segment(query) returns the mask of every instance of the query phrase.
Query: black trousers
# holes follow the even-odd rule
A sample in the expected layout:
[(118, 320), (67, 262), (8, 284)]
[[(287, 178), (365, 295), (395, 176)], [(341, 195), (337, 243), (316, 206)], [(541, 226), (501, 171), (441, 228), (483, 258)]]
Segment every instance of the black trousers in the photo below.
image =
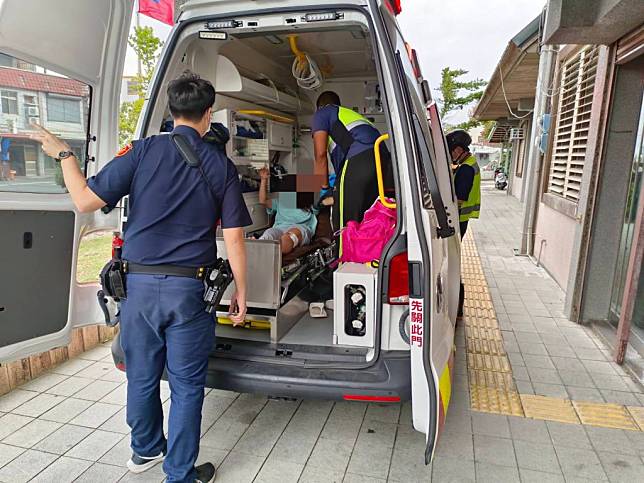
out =
[[(460, 286), (459, 298), (458, 313), (458, 317), (462, 317), (463, 313), (464, 298), (465, 292), (464, 285), (461, 281)], [(460, 224), (460, 228), (461, 240), (463, 239), (467, 230), (468, 225), (468, 221), (458, 223)]]

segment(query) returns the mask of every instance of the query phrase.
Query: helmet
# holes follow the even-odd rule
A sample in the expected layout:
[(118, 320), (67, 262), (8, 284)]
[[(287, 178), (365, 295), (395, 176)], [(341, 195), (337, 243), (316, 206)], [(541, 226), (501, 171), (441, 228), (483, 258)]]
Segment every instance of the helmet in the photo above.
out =
[(466, 131), (462, 130), (456, 130), (447, 134), (446, 137), (447, 142), (450, 153), (455, 147), (459, 146), (464, 149), (468, 149), (472, 141), (471, 137)]

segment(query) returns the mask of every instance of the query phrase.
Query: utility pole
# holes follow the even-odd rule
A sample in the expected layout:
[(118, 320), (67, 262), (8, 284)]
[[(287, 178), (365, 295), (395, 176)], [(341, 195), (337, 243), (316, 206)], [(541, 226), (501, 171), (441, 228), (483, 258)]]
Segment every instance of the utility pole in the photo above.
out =
[[(139, 9), (140, 11), (139, 1), (137, 0), (136, 5), (136, 28), (138, 29), (140, 26), (140, 16)], [(138, 71), (139, 78), (142, 74), (142, 65), (140, 57), (139, 57), (137, 53)]]

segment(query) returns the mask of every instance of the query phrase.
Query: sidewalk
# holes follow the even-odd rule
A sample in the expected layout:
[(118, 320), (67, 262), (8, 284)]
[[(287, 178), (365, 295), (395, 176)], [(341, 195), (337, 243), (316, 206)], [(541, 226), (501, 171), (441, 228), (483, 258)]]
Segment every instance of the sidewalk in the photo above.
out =
[[(610, 360), (609, 352), (591, 332), (562, 318), (562, 292), (544, 271), (527, 259), (514, 257), (511, 249), (518, 247), (520, 207), (515, 199), (485, 187), (481, 220), (471, 222), (473, 241), (467, 240), (464, 249), (477, 253), (479, 293), (491, 299), (489, 308), (480, 308), (480, 319), (499, 327), (473, 331), (474, 316), (457, 327), (457, 350), (451, 400), (444, 429), (432, 466), (423, 466), (424, 436), (412, 430), (410, 403), (386, 405), (319, 401), (283, 401), (208, 389), (204, 404), (200, 461), (211, 461), (219, 466), (217, 482), (425, 482), (470, 481), (485, 482), (642, 481), (644, 473), (644, 431), (597, 427), (606, 421), (579, 416), (580, 401), (599, 401), (604, 414), (613, 412), (613, 401), (620, 408), (644, 405), (641, 388)], [(160, 465), (141, 475), (128, 474), (125, 463), (130, 455), (128, 428), (125, 422), (126, 389), (123, 374), (114, 368), (107, 344), (80, 355), (0, 398), (0, 482), (102, 482), (131, 481), (162, 482), (164, 477)], [(482, 380), (502, 383), (506, 394), (514, 397), (515, 405), (491, 413), (471, 409), (482, 401), (470, 397), (485, 390), (488, 395), (499, 389), (480, 386)], [(559, 402), (576, 421), (561, 423), (561, 411), (548, 411), (526, 418), (531, 409), (525, 401)], [(476, 363), (509, 360), (503, 371), (478, 370)], [(167, 416), (170, 390), (165, 382), (161, 392)], [(479, 338), (483, 333), (500, 340)]]

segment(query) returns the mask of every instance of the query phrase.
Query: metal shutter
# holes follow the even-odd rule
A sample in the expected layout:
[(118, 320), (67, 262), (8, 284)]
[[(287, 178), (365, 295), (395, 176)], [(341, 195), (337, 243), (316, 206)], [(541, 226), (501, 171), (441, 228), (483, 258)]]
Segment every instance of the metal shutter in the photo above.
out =
[(587, 46), (563, 64), (560, 80), (559, 98), (556, 129), (551, 158), (548, 192), (561, 196), (574, 202), (578, 202), (581, 188), (581, 182), (584, 166), (592, 108), (594, 87), (597, 68), (598, 46)]

